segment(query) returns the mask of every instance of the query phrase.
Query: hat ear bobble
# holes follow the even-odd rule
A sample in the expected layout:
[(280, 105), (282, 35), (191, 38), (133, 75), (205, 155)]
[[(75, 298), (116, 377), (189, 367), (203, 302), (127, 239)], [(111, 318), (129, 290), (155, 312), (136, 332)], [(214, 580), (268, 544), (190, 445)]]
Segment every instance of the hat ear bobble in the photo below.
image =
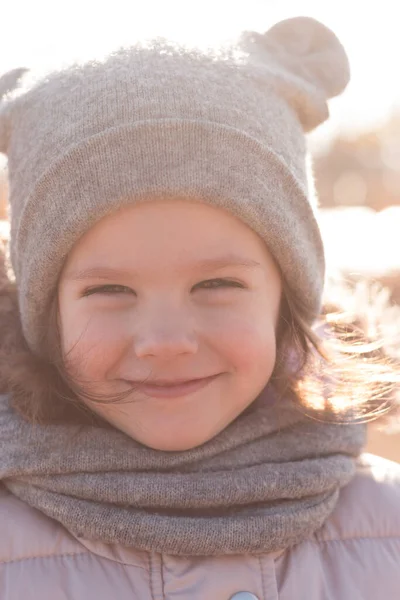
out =
[(6, 95), (14, 90), (18, 85), (23, 75), (27, 72), (27, 68), (18, 68), (7, 72), (0, 79), (0, 152), (6, 153), (9, 140), (9, 129), (8, 125), (9, 123), (8, 114), (9, 116), (8, 104), (2, 103), (2, 101)]
[(269, 63), (278, 90), (295, 109), (306, 132), (311, 130), (328, 118), (329, 114), (327, 100), (341, 93), (348, 84), (350, 77), (350, 68), (346, 52), (335, 34), (326, 26), (310, 17), (296, 17), (279, 22), (263, 34), (254, 32), (245, 34), (247, 38), (247, 50), (259, 52), (264, 56), (264, 65)]

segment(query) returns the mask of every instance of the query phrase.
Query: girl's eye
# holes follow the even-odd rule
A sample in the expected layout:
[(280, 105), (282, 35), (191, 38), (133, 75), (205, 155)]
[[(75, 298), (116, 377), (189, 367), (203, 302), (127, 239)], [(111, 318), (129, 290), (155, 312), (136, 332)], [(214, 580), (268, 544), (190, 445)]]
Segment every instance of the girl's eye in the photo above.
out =
[(244, 285), (236, 281), (218, 278), (219, 279), (208, 280), (196, 285), (195, 287), (199, 287), (207, 289), (217, 289), (227, 287), (244, 288)]
[(128, 287), (120, 285), (102, 285), (104, 286), (99, 286), (87, 289), (82, 295), (85, 297), (96, 294), (110, 295), (134, 293), (132, 289)]
[[(120, 285), (111, 285), (110, 284), (89, 288), (84, 291), (82, 295), (84, 298), (94, 294), (109, 295), (134, 294), (133, 290), (128, 287)], [(219, 279), (208, 280), (200, 283), (195, 286), (195, 288), (200, 288), (212, 290), (229, 287), (244, 288), (244, 285), (236, 281), (218, 278)]]

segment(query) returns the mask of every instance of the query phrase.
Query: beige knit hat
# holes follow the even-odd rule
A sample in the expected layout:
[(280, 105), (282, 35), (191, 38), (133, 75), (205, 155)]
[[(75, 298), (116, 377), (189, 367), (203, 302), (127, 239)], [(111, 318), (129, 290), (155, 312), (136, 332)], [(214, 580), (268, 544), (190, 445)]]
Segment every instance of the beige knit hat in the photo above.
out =
[(46, 315), (64, 260), (76, 240), (103, 216), (125, 205), (157, 198), (180, 197), (219, 206), (240, 218), (263, 238), (281, 268), (285, 281), (304, 307), (304, 317), (311, 323), (319, 312), (324, 279), (324, 251), (307, 184), (305, 134), (328, 118), (327, 99), (341, 92), (349, 80), (349, 67), (344, 49), (331, 31), (313, 19), (302, 17), (280, 22), (264, 34), (245, 31), (233, 45), (211, 50), (190, 49), (162, 38), (146, 40), (108, 55), (105, 59), (72, 65), (37, 79), (21, 68), (0, 78), (0, 150), (8, 155), (11, 215), (11, 259), (17, 282), (23, 331), (31, 349), (41, 354)]

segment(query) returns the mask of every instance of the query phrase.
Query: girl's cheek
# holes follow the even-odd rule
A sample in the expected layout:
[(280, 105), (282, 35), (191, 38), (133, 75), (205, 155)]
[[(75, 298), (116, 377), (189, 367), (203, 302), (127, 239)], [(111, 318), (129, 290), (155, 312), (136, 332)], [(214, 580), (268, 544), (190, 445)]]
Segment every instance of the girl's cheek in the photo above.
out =
[(69, 327), (64, 323), (63, 344), (64, 355), (70, 372), (93, 379), (103, 378), (110, 366), (116, 362), (129, 342), (130, 336), (126, 326), (126, 320), (113, 318), (109, 320), (106, 315), (102, 318), (98, 315), (94, 318), (89, 318), (82, 316), (73, 321), (73, 326)]
[(232, 314), (230, 318), (222, 318), (212, 323), (208, 330), (207, 338), (213, 347), (219, 349), (230, 361), (243, 369), (252, 369), (258, 364), (264, 360), (269, 361), (275, 357), (275, 349), (276, 343), (274, 319), (263, 316), (259, 318), (255, 315), (248, 315), (245, 317), (239, 315), (233, 316)]

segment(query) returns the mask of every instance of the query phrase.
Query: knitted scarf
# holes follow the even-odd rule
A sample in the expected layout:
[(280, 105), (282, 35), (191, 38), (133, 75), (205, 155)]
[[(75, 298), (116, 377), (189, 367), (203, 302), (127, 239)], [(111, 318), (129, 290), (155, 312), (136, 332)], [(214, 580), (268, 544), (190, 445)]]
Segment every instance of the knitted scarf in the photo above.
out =
[(167, 452), (147, 448), (113, 427), (62, 425), (31, 425), (14, 412), (7, 396), (0, 397), (0, 480), (16, 496), (59, 522), (78, 537), (129, 546), (137, 549), (181, 555), (211, 555), (270, 552), (285, 549), (307, 538), (323, 524), (336, 506), (340, 489), (350, 481), (355, 472), (355, 461), (365, 442), (366, 425), (340, 425), (313, 420), (302, 414), (291, 400), (275, 398), (268, 386), (253, 404), (222, 432), (202, 446), (187, 451)]

